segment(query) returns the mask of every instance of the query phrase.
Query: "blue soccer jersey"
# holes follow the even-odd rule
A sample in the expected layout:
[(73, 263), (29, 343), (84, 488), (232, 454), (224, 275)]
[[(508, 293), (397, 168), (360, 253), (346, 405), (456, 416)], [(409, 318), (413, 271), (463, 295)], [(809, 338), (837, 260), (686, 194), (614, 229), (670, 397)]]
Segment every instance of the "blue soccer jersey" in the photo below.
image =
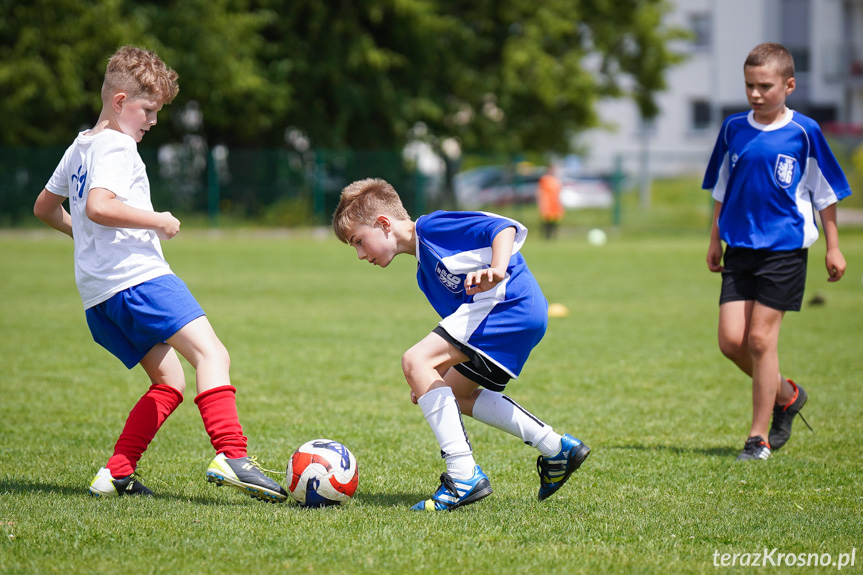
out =
[(767, 126), (756, 123), (752, 112), (731, 115), (724, 121), (705, 175), (702, 188), (713, 189), (713, 198), (722, 203), (718, 224), (721, 238), (728, 246), (779, 251), (807, 248), (817, 240), (818, 232), (814, 214), (850, 195), (850, 187), (838, 163), (829, 148), (816, 121), (789, 109), (781, 121)]
[[(438, 211), (419, 218), (416, 223), (417, 251), (417, 280), (420, 288), (442, 319), (439, 325), (453, 337), (490, 360), (514, 378), (518, 377), (531, 351), (543, 337), (547, 326), (547, 302), (520, 252), (527, 236), (527, 228), (515, 220), (484, 212), (450, 212)], [(464, 280), (468, 272), (490, 268), (492, 254), (492, 241), (498, 233), (509, 227), (516, 228), (516, 236), (505, 279), (491, 290), (470, 296), (465, 293)]]

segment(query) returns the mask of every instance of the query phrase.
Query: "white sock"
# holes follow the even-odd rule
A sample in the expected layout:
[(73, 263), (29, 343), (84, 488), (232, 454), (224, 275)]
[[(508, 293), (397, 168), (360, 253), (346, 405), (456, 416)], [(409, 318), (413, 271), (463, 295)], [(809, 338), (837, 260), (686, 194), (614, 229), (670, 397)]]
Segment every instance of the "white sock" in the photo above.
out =
[(473, 417), (479, 421), (506, 432), (519, 438), (527, 445), (535, 447), (545, 456), (554, 456), (561, 450), (561, 436), (553, 431), (552, 427), (540, 420), (507, 396), (484, 388), (477, 398), (473, 407)]
[(418, 403), (438, 442), (441, 449), (441, 455), (446, 461), (447, 471), (454, 479), (468, 479), (473, 476), (475, 462), (472, 453), (472, 449), (462, 422), (461, 415), (457, 402), (450, 387), (442, 387), (431, 390), (418, 399)]

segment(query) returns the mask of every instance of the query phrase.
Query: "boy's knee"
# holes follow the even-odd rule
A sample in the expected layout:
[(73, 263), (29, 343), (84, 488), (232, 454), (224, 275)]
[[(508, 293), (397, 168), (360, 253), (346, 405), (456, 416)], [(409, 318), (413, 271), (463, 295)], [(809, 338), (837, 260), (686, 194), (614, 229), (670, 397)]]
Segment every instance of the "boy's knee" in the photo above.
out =
[(730, 340), (723, 338), (719, 338), (719, 347), (724, 356), (733, 360), (744, 354), (748, 354), (749, 351), (745, 345), (740, 342)]
[(747, 343), (748, 352), (753, 356), (760, 357), (776, 346), (776, 342), (768, 334), (764, 334), (757, 332), (752, 332), (749, 337)]
[(406, 379), (410, 383), (415, 372), (420, 368), (421, 362), (420, 355), (414, 347), (412, 347), (403, 354), (401, 361), (401, 367)]

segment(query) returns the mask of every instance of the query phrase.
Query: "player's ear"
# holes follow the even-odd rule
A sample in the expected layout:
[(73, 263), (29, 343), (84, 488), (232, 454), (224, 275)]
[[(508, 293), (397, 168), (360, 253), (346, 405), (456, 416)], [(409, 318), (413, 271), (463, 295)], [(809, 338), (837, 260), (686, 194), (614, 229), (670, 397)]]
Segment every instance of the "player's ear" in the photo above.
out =
[(793, 77), (786, 79), (786, 87), (785, 94), (786, 92), (786, 97), (790, 95), (795, 90), (796, 86), (796, 82), (794, 77)]
[(116, 113), (120, 113), (125, 102), (128, 96), (123, 92), (117, 92), (112, 96), (111, 101), (112, 107)]
[(391, 223), (387, 215), (381, 214), (376, 218), (376, 224), (380, 225), (385, 232), (389, 232), (391, 228)]

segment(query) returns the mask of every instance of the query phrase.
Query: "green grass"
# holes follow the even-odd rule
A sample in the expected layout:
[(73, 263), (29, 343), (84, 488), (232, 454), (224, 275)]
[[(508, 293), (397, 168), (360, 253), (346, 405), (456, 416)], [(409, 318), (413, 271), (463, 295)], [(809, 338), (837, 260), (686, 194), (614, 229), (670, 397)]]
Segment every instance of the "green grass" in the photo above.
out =
[[(519, 380), (511, 383), (506, 392), (556, 428), (586, 440), (593, 454), (562, 491), (541, 504), (536, 501), (535, 452), (516, 439), (465, 418), (477, 459), (492, 480), (493, 496), (451, 514), (409, 513), (408, 506), (430, 495), (443, 468), (435, 442), (400, 373), (400, 354), (432, 329), (438, 320), (415, 285), (413, 260), (403, 255), (384, 271), (357, 262), (354, 251), (331, 238), (317, 239), (310, 234), (186, 232), (164, 245), (167, 258), (196, 295), (231, 354), (240, 416), (252, 450), (266, 468), (282, 471), (295, 447), (321, 435), (345, 442), (358, 457), (361, 472), (358, 495), (346, 507), (320, 510), (260, 503), (205, 481), (204, 472), (213, 454), (193, 401), (194, 379), (190, 368), (187, 399), (161, 430), (140, 464), (146, 483), (159, 494), (151, 499), (91, 500), (85, 484), (106, 461), (130, 408), (148, 385), (141, 368), (129, 371), (90, 339), (72, 276), (71, 243), (58, 234), (0, 234), (0, 295), (4, 304), (0, 320), (0, 570), (5, 574), (70, 573), (715, 573), (714, 553), (752, 553), (774, 548), (783, 553), (856, 553), (857, 570), (863, 560), (859, 456), (863, 445), (860, 375), (863, 233), (843, 232), (841, 245), (850, 266), (845, 280), (827, 285), (822, 240), (812, 249), (807, 297), (822, 291), (828, 303), (786, 316), (779, 346), (783, 373), (804, 384), (811, 395), (805, 412), (816, 433), (797, 423), (790, 443), (766, 463), (736, 464), (751, 414), (750, 384), (717, 350), (715, 335), (719, 278), (705, 270), (706, 231), (660, 236), (614, 232), (605, 248), (591, 248), (573, 226), (557, 242), (543, 242), (536, 233), (524, 251), (549, 300), (567, 305), (570, 316), (553, 320)], [(833, 572), (827, 567), (800, 572)]]

